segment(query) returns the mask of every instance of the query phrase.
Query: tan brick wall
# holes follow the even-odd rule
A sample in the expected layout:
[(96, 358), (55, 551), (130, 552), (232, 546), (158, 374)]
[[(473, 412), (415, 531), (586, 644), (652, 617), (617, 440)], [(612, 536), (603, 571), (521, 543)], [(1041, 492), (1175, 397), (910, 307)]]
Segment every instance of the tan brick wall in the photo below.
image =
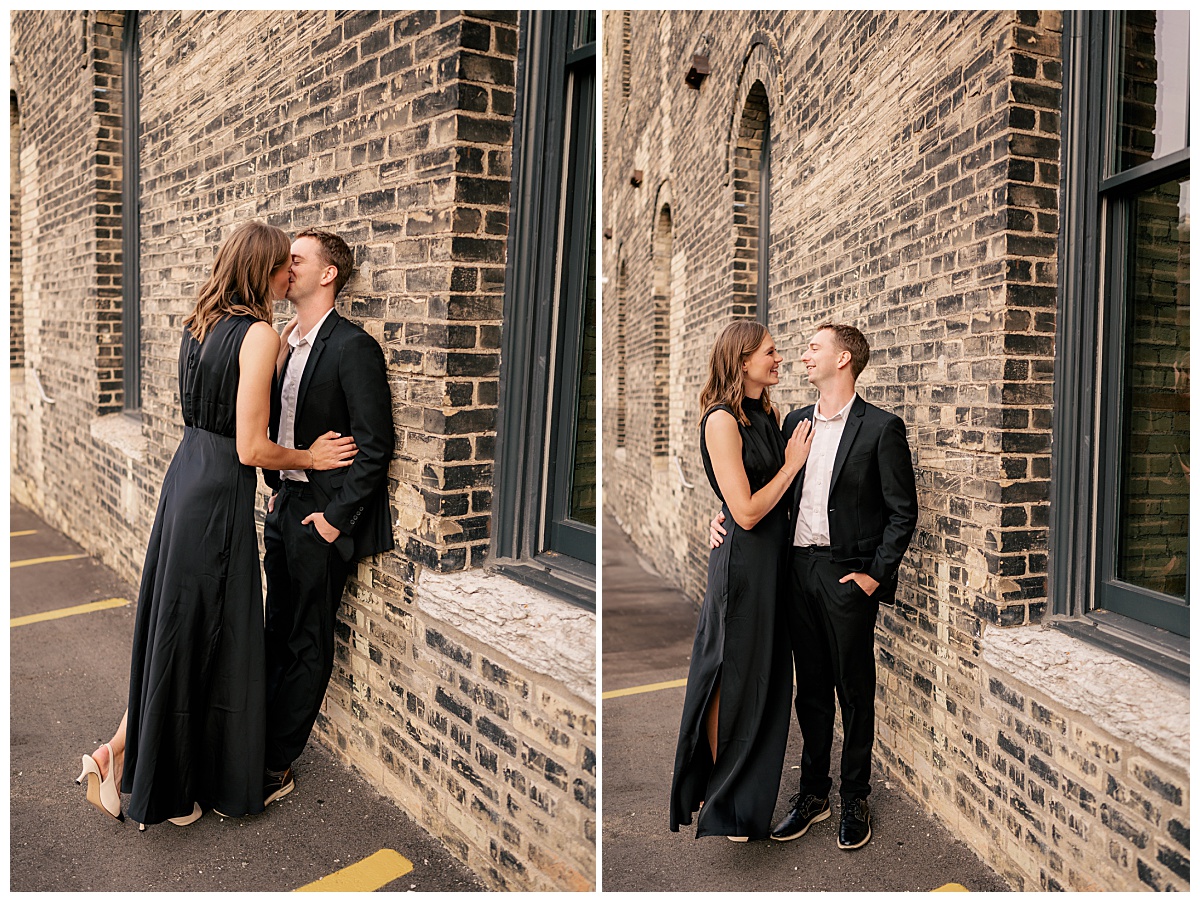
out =
[[(109, 418), (120, 317), (120, 255), (119, 156), (110, 144), (117, 122), (110, 98), (119, 98), (119, 69), (107, 61), (81, 82), (76, 51), (86, 34), (94, 55), (119, 53), (123, 13), (17, 12), (13, 19), (14, 56), (28, 95), (22, 104), (22, 153), (35, 161), (23, 178), (38, 256), (26, 255), (25, 307), (41, 314), (27, 350), (55, 404), (25, 400), (12, 444), (29, 448), (15, 465), (14, 492), (126, 577), (136, 582), (162, 476), (181, 435), (176, 363), (182, 325), (217, 248), (236, 224), (257, 217), (292, 232), (314, 225), (340, 233), (355, 250), (356, 270), (337, 307), (382, 343), (398, 435), (388, 481), (398, 550), (358, 565), (339, 614), (337, 670), (318, 734), (402, 804), (422, 786), (453, 797), (465, 778), (450, 755), (427, 754), (406, 779), (380, 767), (389, 739), (412, 730), (434, 734), (451, 721), (436, 699), (459, 697), (464, 678), (429, 651), (425, 636), (442, 628), (435, 618), (417, 616), (428, 574), (469, 573), (484, 563), (489, 547), (518, 41), (517, 13), (154, 10), (141, 14), (141, 318), (143, 409), (140, 424)], [(594, 878), (594, 741), (581, 734), (561, 761), (552, 745), (529, 738), (520, 755), (559, 762), (569, 783), (593, 788), (542, 811), (539, 835), (517, 817), (517, 832), (482, 830), (504, 806), (535, 807), (543, 785), (533, 778), (503, 794), (495, 787), (480, 806), (446, 804), (426, 826), (497, 888), (574, 888)], [(556, 664), (523, 675), (578, 721), (594, 720), (594, 685), (569, 692), (556, 687)], [(453, 741), (476, 750), (491, 747), (484, 717), (456, 724)], [(520, 636), (485, 650), (493, 666), (508, 671), (524, 656)], [(96, 498), (104, 517), (79, 511), (78, 498)], [(591, 805), (590, 841), (582, 826)]]
[(10, 239), (9, 243), (10, 261), (10, 313), (9, 324), (10, 346), (10, 369), (15, 370), (24, 370), (24, 335), (21, 258), (20, 180), (20, 113), (16, 99), (16, 90), (11, 90), (10, 95)]
[[(357, 582), (344, 606), (335, 676), (318, 726), (332, 743), (496, 890), (586, 890), (594, 888), (597, 798), (596, 724), (594, 706), (584, 699), (594, 678), (594, 653), (570, 668), (562, 657), (568, 649), (594, 648), (595, 616), (579, 610), (564, 611), (561, 604), (502, 577), (476, 571), (452, 576), (426, 573), (418, 585), (418, 598), (400, 600), (375, 573), (373, 587)], [(538, 637), (532, 645), (514, 638), (521, 632)]]
[[(604, 300), (605, 505), (655, 566), (698, 601), (704, 593), (707, 521), (718, 507), (699, 460), (697, 398), (718, 330), (746, 306), (754, 210), (740, 170), (751, 165), (761, 83), (771, 127), (769, 328), (784, 359), (775, 400), (788, 410), (814, 400), (798, 361), (811, 331), (829, 319), (858, 324), (874, 350), (859, 393), (905, 419), (916, 468), (920, 512), (917, 532), (903, 565), (897, 606), (881, 613), (878, 631), (877, 774), (900, 782), (1020, 889), (1080, 888), (1091, 864), (1109, 890), (1187, 885), (1187, 796), (1169, 755), (1152, 745), (1139, 753), (1156, 776), (1130, 788), (1157, 806), (1128, 831), (1106, 780), (1125, 787), (1139, 780), (1089, 751), (1093, 742), (1130, 746), (1120, 726), (1073, 729), (1082, 719), (1067, 692), (1010, 713), (992, 691), (1031, 697), (1022, 679), (981, 663), (990, 637), (1008, 626), (1036, 630), (1047, 611), (1047, 562), (1052, 388), (1057, 280), (1062, 23), (1060, 14), (1012, 11), (656, 13), (605, 13), (606, 132), (603, 176), (607, 293)], [(663, 198), (668, 196), (672, 229), (669, 403), (669, 449), (656, 458), (654, 312), (663, 291), (656, 263)], [(695, 51), (707, 52), (713, 73), (697, 91), (683, 81)], [(1039, 715), (1072, 725), (1044, 749), (1033, 743)], [(1064, 788), (1082, 768), (1094, 797), (1090, 809)], [(624, 405), (624, 436), (615, 432)]]

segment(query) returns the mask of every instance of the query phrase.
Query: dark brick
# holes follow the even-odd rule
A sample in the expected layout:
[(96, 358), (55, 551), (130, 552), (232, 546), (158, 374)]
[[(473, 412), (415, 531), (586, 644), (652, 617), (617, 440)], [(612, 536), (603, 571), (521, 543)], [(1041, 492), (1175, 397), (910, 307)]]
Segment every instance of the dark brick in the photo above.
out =
[(518, 749), (518, 745), (516, 739), (488, 718), (482, 717), (477, 722), (476, 726), (481, 736), (488, 741), (499, 748), (510, 756), (516, 756)]
[(1159, 846), (1157, 857), (1158, 862), (1164, 865), (1170, 870), (1185, 881), (1190, 882), (1190, 862), (1188, 858), (1175, 851)]
[(470, 667), (472, 662), (472, 655), (469, 651), (448, 640), (445, 636), (432, 629), (427, 628), (425, 638), (427, 646), (465, 667)]
[(472, 723), (473, 715), (470, 706), (455, 699), (438, 686), (435, 691), (435, 702), (442, 708), (468, 724)]

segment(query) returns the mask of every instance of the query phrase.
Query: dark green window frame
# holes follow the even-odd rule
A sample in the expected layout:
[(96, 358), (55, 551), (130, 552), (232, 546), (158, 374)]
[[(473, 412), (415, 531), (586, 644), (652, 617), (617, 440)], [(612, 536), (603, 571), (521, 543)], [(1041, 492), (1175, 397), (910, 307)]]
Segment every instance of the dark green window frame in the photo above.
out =
[(521, 14), (511, 213), (505, 299), (492, 559), (494, 568), (594, 611), (597, 539), (596, 525), (578, 518), (576, 453), (588, 424), (595, 433), (595, 404), (581, 401), (581, 390), (596, 384), (596, 244), (595, 225), (596, 11), (526, 11)]
[(1122, 516), (1118, 479), (1124, 441), (1122, 400), (1127, 389), (1126, 330), (1131, 298), (1129, 262), (1134, 210), (1141, 191), (1190, 177), (1190, 147), (1119, 170), (1111, 141), (1117, 112), (1115, 89), (1122, 12), (1075, 11), (1064, 13), (1063, 167), (1060, 248), (1060, 287), (1055, 378), (1050, 537), (1050, 588), (1056, 627), (1116, 651), (1162, 673), (1188, 680), (1190, 655), (1187, 594), (1180, 600), (1125, 583), (1116, 576), (1118, 518)]

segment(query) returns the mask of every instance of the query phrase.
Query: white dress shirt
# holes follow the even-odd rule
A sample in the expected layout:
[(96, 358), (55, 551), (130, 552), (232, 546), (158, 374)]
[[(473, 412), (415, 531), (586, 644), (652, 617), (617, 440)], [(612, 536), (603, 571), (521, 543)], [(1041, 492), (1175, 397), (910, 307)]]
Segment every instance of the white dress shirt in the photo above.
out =
[[(332, 311), (332, 307), (314, 326), (307, 334), (301, 337), (297, 327), (288, 335), (288, 342), (292, 349), (284, 372), (281, 390), (281, 408), (278, 434), (280, 446), (291, 449), (295, 449), (295, 427), (298, 392), (312, 345), (321, 327)], [(281, 477), (292, 481), (309, 482), (305, 470), (281, 470)]]
[(856, 393), (839, 412), (828, 418), (821, 415), (819, 403), (813, 407), (813, 437), (806, 466), (794, 537), (795, 546), (830, 546), (828, 502), (835, 459), (850, 410), (857, 398)]

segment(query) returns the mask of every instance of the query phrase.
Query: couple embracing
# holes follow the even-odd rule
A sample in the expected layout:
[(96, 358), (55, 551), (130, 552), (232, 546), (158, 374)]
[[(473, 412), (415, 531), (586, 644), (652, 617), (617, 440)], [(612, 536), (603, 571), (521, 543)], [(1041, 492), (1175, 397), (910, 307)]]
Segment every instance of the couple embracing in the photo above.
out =
[[(82, 760), (89, 801), (107, 814), (123, 821), (121, 792), (129, 794), (125, 811), (139, 824), (191, 824), (209, 809), (229, 818), (255, 814), (295, 788), (292, 765), (307, 742), (332, 672), (336, 611), (353, 561), (393, 547), (385, 480), (395, 441), (385, 361), (379, 343), (335, 311), (335, 298), (352, 274), (353, 254), (341, 237), (318, 229), (301, 232), (293, 242), (278, 228), (252, 221), (237, 228), (216, 254), (213, 269), (183, 325), (178, 370), (184, 434), (165, 476), (147, 550), (138, 598), (127, 711), (112, 739)], [(265, 617), (255, 518), (258, 467), (272, 490), (264, 521)], [(273, 302), (288, 299), (297, 313), (280, 336), (271, 325)]]
[[(781, 358), (764, 326), (739, 320), (725, 328), (713, 349), (708, 380), (701, 394), (701, 453), (707, 476), (723, 507), (712, 523), (707, 589), (695, 635), (671, 790), (670, 827), (675, 832), (698, 811), (697, 836), (723, 835), (734, 841), (796, 839), (830, 815), (830, 763), (837, 699), (843, 730), (838, 848), (858, 849), (871, 839), (869, 796), (875, 693), (874, 628), (879, 605), (894, 603), (899, 566), (918, 520), (915, 480), (903, 421), (859, 398), (854, 387), (869, 358), (869, 345), (857, 327), (833, 323), (818, 327), (801, 359), (820, 400), (782, 419), (767, 390), (778, 382)], [(771, 828), (789, 730), (793, 664), (795, 676), (795, 709), (803, 740), (800, 784), (785, 816)]]

